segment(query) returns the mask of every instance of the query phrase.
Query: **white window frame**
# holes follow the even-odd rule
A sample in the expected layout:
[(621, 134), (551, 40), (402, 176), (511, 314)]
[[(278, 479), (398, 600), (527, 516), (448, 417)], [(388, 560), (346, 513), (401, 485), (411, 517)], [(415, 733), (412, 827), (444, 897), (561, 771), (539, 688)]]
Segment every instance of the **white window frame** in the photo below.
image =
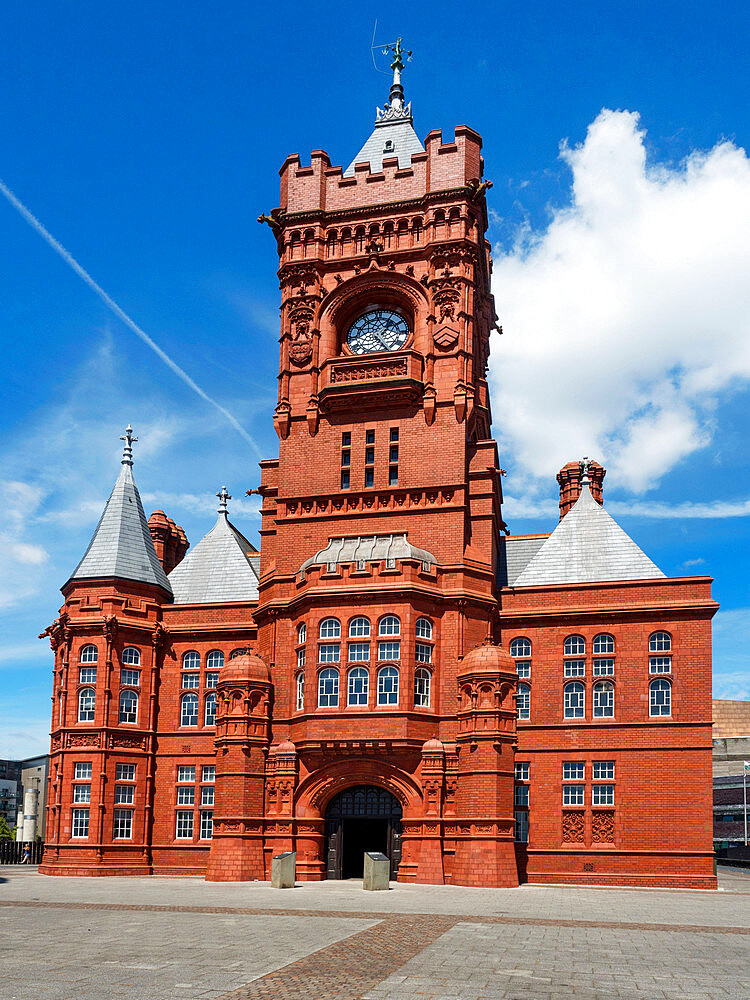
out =
[(594, 761), (592, 764), (592, 777), (594, 781), (614, 781), (615, 773), (615, 765), (614, 761)]
[(137, 667), (141, 667), (141, 651), (135, 647), (130, 646), (123, 648), (120, 660), (121, 665), (123, 664)]
[(178, 807), (193, 806), (195, 805), (195, 790), (194, 785), (178, 785), (176, 791), (176, 803)]
[(562, 785), (563, 794), (562, 801), (563, 806), (581, 806), (585, 805), (585, 785), (581, 784)]
[(303, 669), (306, 665), (306, 647), (302, 647), (296, 651), (297, 666), (298, 669)]
[(300, 671), (296, 675), (295, 683), (296, 687), (296, 710), (300, 711), (304, 710), (305, 680), (305, 675), (304, 671)]
[(371, 634), (371, 624), (368, 618), (364, 616), (357, 616), (350, 620), (348, 628), (348, 637), (353, 638), (364, 637), (369, 638)]
[(347, 654), (349, 662), (369, 662), (370, 658), (370, 642), (349, 642)]
[(347, 672), (347, 705), (351, 707), (359, 707), (368, 705), (369, 693), (369, 671), (363, 667), (354, 667)]
[(377, 705), (386, 707), (398, 705), (399, 695), (399, 671), (396, 667), (390, 666), (384, 666), (379, 669), (377, 675)]
[(92, 666), (79, 667), (79, 684), (95, 685), (97, 680), (97, 665)]
[(523, 843), (527, 843), (529, 839), (529, 814), (528, 810), (516, 810), (514, 814), (514, 838), (516, 842)]
[(91, 802), (91, 783), (86, 783), (84, 784), (75, 784), (73, 787), (73, 803), (75, 804)]
[(399, 617), (392, 613), (381, 616), (378, 626), (378, 636), (400, 636), (401, 623)]
[(190, 650), (183, 653), (181, 670), (199, 670), (201, 665), (200, 660), (200, 654), (194, 650)]
[(426, 643), (417, 641), (415, 644), (415, 663), (428, 664), (432, 662), (433, 645)]
[(514, 637), (511, 641), (509, 648), (511, 657), (518, 659), (527, 659), (531, 657), (532, 653), (532, 645), (530, 640), (524, 636)]
[(564, 676), (567, 678), (574, 678), (585, 677), (585, 669), (586, 663), (585, 659), (564, 660)]
[(202, 765), (202, 774), (201, 779), (203, 783), (211, 783), (215, 782), (216, 772), (216, 765)]
[(525, 679), (530, 679), (531, 673), (531, 660), (520, 660), (516, 662), (517, 677)]
[(132, 839), (133, 813), (133, 809), (122, 809), (116, 808), (113, 812), (113, 839), (117, 840)]
[(87, 808), (75, 808), (72, 810), (71, 839), (88, 839), (89, 833), (90, 810)]
[(74, 769), (74, 780), (92, 780), (93, 769), (92, 762), (75, 762)]
[(672, 658), (670, 654), (666, 656), (649, 656), (649, 673), (652, 675), (667, 674), (672, 674)]
[(400, 639), (394, 640), (382, 640), (378, 642), (378, 661), (393, 661), (400, 660)]
[(565, 657), (584, 657), (586, 652), (586, 645), (584, 637), (578, 634), (572, 634), (565, 637), (563, 650)]
[(206, 672), (205, 683), (206, 689), (211, 690), (216, 689), (218, 685), (219, 673), (214, 671)]
[(516, 761), (514, 767), (514, 777), (516, 781), (530, 781), (530, 762), (522, 762)]
[(585, 780), (585, 761), (563, 761), (563, 781), (570, 781), (581, 782)]
[(333, 667), (327, 667), (318, 673), (318, 707), (323, 708), (333, 708), (338, 707), (339, 703), (340, 675), (338, 669)]
[(585, 718), (585, 685), (579, 681), (575, 681), (564, 686), (564, 718), (569, 719), (580, 719)]
[[(199, 702), (198, 695), (192, 692), (182, 696), (180, 700), (180, 726), (184, 728), (194, 728), (198, 726), (199, 722), (199, 710), (200, 706)], [(185, 707), (190, 704), (192, 711), (186, 712)]]
[(593, 718), (614, 718), (614, 708), (615, 688), (613, 683), (607, 679), (595, 682), (592, 689), (592, 710)]
[(340, 643), (325, 643), (318, 646), (318, 663), (336, 663), (340, 662)]
[(193, 840), (194, 816), (193, 810), (177, 810), (175, 822), (175, 839), (182, 840)]
[(596, 807), (603, 806), (613, 806), (615, 803), (615, 788), (614, 784), (594, 784), (592, 787), (592, 806)]
[(201, 797), (200, 804), (202, 808), (211, 807), (212, 809), (215, 804), (215, 787), (212, 783), (201, 788)]
[(122, 686), (129, 687), (139, 687), (140, 685), (141, 669), (127, 667), (121, 668), (120, 675), (120, 682)]
[(529, 784), (516, 784), (514, 791), (514, 806), (522, 806), (529, 807)]
[(615, 652), (615, 642), (614, 637), (609, 633), (599, 633), (593, 638), (592, 651), (595, 656), (613, 656)]
[(431, 640), (433, 639), (434, 629), (433, 624), (427, 617), (421, 617), (417, 619), (415, 626), (415, 632), (416, 638)]
[(206, 694), (204, 701), (204, 726), (209, 727), (215, 727), (218, 704), (217, 695), (215, 691), (211, 691)]
[[(672, 687), (670, 681), (660, 678), (650, 682), (649, 687), (649, 717), (658, 718), (671, 717), (671, 709)], [(658, 691), (663, 695), (659, 698), (653, 697)]]
[(530, 719), (530, 711), (531, 689), (529, 684), (518, 684), (516, 692), (517, 718), (522, 721), (526, 721)]
[(327, 639), (331, 638), (338, 639), (341, 637), (341, 625), (340, 620), (334, 617), (329, 617), (322, 620), (319, 625), (319, 639)]
[(88, 687), (79, 690), (78, 701), (78, 722), (94, 722), (96, 709), (96, 694), (94, 688)]
[(176, 783), (195, 783), (196, 777), (196, 765), (178, 765)]
[(213, 817), (214, 813), (213, 808), (209, 810), (202, 810), (200, 813), (200, 828), (199, 839), (204, 840), (208, 840), (212, 839), (213, 833)]
[(223, 667), (225, 663), (225, 657), (223, 651), (217, 649), (213, 649), (207, 654), (206, 661), (206, 669), (212, 671), (220, 671)]
[(594, 677), (609, 677), (614, 675), (615, 671), (615, 662), (614, 658), (595, 658), (593, 661), (592, 673)]
[(200, 672), (186, 672), (182, 674), (182, 690), (199, 690), (200, 686)]
[(135, 781), (136, 777), (136, 764), (120, 762), (116, 764), (116, 770), (115, 781)]
[(657, 630), (649, 635), (649, 653), (670, 653), (672, 650), (672, 637), (670, 633), (662, 630)]
[(137, 724), (138, 717), (139, 699), (138, 693), (130, 689), (126, 689), (121, 692), (119, 702), (118, 720), (120, 724)]
[(115, 784), (114, 800), (115, 804), (130, 805), (134, 805), (135, 787), (136, 786), (128, 784)]
[(79, 663), (84, 664), (98, 663), (98, 650), (96, 646), (92, 644), (87, 644), (81, 648), (79, 655)]
[(415, 686), (414, 693), (414, 701), (415, 707), (422, 708), (429, 708), (431, 705), (431, 681), (432, 675), (430, 670), (425, 667), (418, 667), (415, 671), (415, 677), (414, 682)]

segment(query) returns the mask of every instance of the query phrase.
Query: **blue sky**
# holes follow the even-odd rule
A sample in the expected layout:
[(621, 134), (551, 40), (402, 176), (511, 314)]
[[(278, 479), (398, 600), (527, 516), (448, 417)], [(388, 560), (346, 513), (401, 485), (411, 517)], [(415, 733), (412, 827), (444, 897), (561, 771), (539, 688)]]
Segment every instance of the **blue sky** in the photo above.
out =
[[(750, 190), (747, 60), (750, 9), (743, 3), (499, 3), (470, 11), (440, 2), (400, 5), (296, 3), (259, 8), (251, 3), (139, 3), (5, 4), (0, 49), (0, 178), (138, 325), (245, 429), (246, 436), (183, 382), (120, 321), (5, 199), (0, 197), (0, 333), (4, 347), (0, 422), (0, 757), (37, 753), (46, 747), (51, 686), (49, 647), (34, 638), (58, 613), (60, 589), (83, 552), (118, 470), (122, 428), (131, 421), (139, 437), (134, 471), (148, 512), (160, 506), (197, 542), (214, 522), (215, 492), (225, 481), (237, 499), (258, 482), (257, 460), (278, 454), (271, 418), (276, 397), (278, 305), (274, 240), (254, 219), (278, 202), (278, 169), (288, 153), (324, 147), (335, 163), (347, 164), (371, 130), (375, 106), (386, 99), (388, 79), (374, 71), (369, 50), (375, 16), (384, 42), (401, 34), (415, 53), (404, 80), (419, 135), (467, 122), (484, 136), (495, 259), (494, 292), (505, 335), (494, 339), (491, 374), (495, 428), (507, 477), (505, 514), (514, 533), (549, 530), (555, 523), (555, 469), (586, 452), (607, 465), (606, 504), (623, 526), (668, 574), (710, 573), (722, 608), (715, 621), (715, 694), (750, 698), (750, 606), (744, 574), (750, 551), (750, 294), (748, 290)], [(255, 499), (233, 501), (231, 517), (253, 539), (259, 523)]]

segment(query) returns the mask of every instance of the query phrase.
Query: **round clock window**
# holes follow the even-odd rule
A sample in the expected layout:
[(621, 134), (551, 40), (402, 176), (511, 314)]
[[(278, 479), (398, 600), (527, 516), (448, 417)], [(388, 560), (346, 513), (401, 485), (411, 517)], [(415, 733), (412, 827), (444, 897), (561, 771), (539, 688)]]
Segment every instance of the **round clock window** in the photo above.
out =
[(385, 308), (374, 308), (364, 313), (353, 322), (347, 334), (347, 344), (354, 354), (359, 354), (392, 351), (402, 348), (408, 339), (409, 329), (406, 319), (398, 312)]

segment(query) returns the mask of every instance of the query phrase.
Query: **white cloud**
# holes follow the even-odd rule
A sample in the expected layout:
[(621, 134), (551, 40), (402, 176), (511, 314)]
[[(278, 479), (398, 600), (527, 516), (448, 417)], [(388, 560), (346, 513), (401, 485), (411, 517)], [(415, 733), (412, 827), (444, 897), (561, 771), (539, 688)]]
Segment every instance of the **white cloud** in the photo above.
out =
[(521, 226), (512, 250), (495, 252), (493, 288), (505, 336), (493, 343), (491, 378), (497, 427), (518, 462), (518, 473), (547, 479), (568, 460), (589, 453), (608, 467), (610, 484), (641, 493), (677, 464), (712, 440), (718, 394), (745, 387), (750, 377), (750, 225), (750, 162), (744, 150), (724, 141), (708, 152), (695, 152), (678, 166), (649, 165), (637, 113), (603, 110), (590, 126), (584, 143), (573, 148), (562, 145), (561, 156), (573, 173), (571, 205), (555, 211), (547, 228), (539, 233)]

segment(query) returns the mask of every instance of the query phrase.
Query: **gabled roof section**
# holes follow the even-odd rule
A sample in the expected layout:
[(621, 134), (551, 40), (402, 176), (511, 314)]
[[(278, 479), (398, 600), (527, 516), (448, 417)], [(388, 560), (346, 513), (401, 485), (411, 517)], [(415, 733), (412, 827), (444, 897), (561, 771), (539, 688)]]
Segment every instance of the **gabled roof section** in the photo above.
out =
[(250, 602), (258, 600), (259, 564), (259, 555), (254, 547), (228, 519), (226, 509), (221, 509), (214, 527), (185, 557), (169, 574), (169, 579), (176, 604), (193, 604), (229, 602)]
[(157, 556), (140, 497), (132, 472), (132, 442), (138, 440), (132, 436), (132, 428), (128, 427), (125, 438), (126, 444), (120, 473), (84, 556), (68, 581), (103, 578), (115, 578), (156, 585), (171, 594), (169, 581)]
[(344, 537), (331, 537), (327, 546), (301, 564), (300, 573), (304, 576), (305, 571), (312, 565), (345, 564), (365, 562), (409, 559), (433, 566), (437, 560), (432, 553), (414, 546), (408, 542), (406, 532), (397, 534)]
[(516, 587), (571, 583), (580, 583), (664, 578), (665, 574), (656, 566), (592, 496), (587, 482), (583, 483), (579, 498), (511, 585)]
[(500, 538), (500, 545), (498, 573), (498, 582), (500, 586), (513, 586), (516, 580), (549, 537), (549, 533), (532, 535), (504, 536)]

